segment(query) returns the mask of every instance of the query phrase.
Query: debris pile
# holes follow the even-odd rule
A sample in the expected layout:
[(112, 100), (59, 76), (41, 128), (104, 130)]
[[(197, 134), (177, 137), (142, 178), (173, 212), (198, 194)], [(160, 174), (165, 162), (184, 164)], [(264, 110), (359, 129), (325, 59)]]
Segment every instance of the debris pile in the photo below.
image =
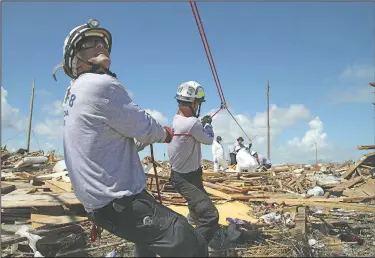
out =
[[(215, 203), (220, 213), (220, 224), (230, 227), (235, 227), (241, 234), (236, 247), (229, 247), (220, 254), (224, 256), (291, 256), (371, 256), (375, 251), (375, 182), (371, 173), (375, 166), (375, 152), (364, 156), (355, 163), (348, 161), (342, 164), (329, 164), (307, 165), (284, 164), (275, 166), (265, 172), (212, 172), (213, 162), (206, 160), (202, 161), (204, 185), (205, 189)], [(53, 158), (37, 153), (30, 155), (23, 153), (2, 153), (2, 164), (8, 172), (2, 173), (2, 217), (2, 251), (9, 256), (102, 256), (132, 256), (132, 244), (103, 231), (100, 243), (89, 238), (91, 225), (83, 208), (74, 195), (64, 161), (58, 161)], [(152, 163), (149, 156), (142, 161), (147, 178), (147, 189), (157, 197), (154, 164), (157, 170), (163, 203), (182, 215), (187, 215), (188, 209), (185, 200), (174, 189), (170, 181), (170, 166), (168, 162), (162, 161)]]

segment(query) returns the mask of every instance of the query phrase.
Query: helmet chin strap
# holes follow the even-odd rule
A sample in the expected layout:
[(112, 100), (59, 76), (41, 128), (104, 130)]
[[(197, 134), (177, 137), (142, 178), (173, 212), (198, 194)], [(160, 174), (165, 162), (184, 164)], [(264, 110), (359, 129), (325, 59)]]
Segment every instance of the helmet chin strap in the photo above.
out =
[(201, 106), (201, 102), (198, 107), (197, 113), (192, 106), (193, 105), (189, 105), (189, 107), (191, 110), (194, 117), (198, 118), (200, 116)]
[(198, 113), (194, 110), (193, 106), (188, 104), (179, 104), (179, 109), (184, 115), (185, 116), (190, 116), (190, 115), (186, 114), (189, 109), (191, 113), (191, 117), (192, 116), (198, 118), (200, 114), (200, 110), (201, 104), (199, 104)]
[(104, 73), (109, 75), (115, 78), (117, 78), (117, 75), (114, 73), (113, 73), (108, 69), (101, 65), (95, 64), (91, 62), (83, 60), (77, 53), (77, 59), (86, 64), (90, 66), (91, 67), (89, 71), (83, 72), (77, 75), (80, 75), (84, 73), (97, 73), (97, 72), (101, 67), (104, 71)]

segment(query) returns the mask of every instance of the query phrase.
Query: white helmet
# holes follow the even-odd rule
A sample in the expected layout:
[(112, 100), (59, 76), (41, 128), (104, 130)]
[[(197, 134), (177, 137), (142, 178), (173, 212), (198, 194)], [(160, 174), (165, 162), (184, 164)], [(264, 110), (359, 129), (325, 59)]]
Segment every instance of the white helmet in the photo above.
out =
[(177, 90), (177, 92), (175, 98), (179, 101), (190, 103), (201, 103), (205, 102), (205, 93), (203, 87), (198, 83), (194, 81), (189, 81), (181, 84)]
[(112, 42), (112, 37), (109, 31), (105, 29), (99, 27), (99, 21), (94, 19), (90, 19), (87, 23), (82, 25), (78, 26), (72, 30), (66, 38), (64, 42), (63, 51), (63, 55), (64, 61), (55, 67), (53, 74), (54, 79), (57, 80), (55, 74), (58, 69), (62, 67), (64, 70), (65, 74), (75, 80), (78, 76), (76, 66), (78, 59), (76, 53), (76, 46), (78, 42), (85, 38), (90, 37), (101, 37), (106, 42), (109, 54), (111, 52)]
[(253, 156), (257, 154), (257, 152), (255, 151), (251, 151), (251, 155)]

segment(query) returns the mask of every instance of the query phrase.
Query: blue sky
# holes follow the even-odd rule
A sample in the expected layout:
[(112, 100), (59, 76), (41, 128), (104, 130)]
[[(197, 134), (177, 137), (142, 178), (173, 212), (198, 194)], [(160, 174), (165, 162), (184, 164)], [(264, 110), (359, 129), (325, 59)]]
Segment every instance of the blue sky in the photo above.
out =
[[(212, 52), (227, 101), (232, 111), (242, 121), (249, 135), (258, 135), (253, 147), (266, 155), (265, 129), (265, 86), (268, 78), (271, 85), (271, 104), (276, 105), (271, 113), (272, 137), (271, 157), (274, 163), (289, 162), (305, 162), (316, 159), (311, 149), (311, 141), (319, 142), (320, 158), (331, 160), (354, 159), (365, 153), (355, 149), (357, 144), (374, 144), (374, 110), (371, 102), (374, 98), (368, 83), (374, 79), (374, 3), (339, 2), (325, 3), (296, 3), (247, 2), (227, 3), (223, 2), (198, 4)], [(112, 70), (132, 93), (134, 101), (144, 108), (159, 112), (160, 121), (170, 124), (176, 111), (176, 104), (173, 98), (177, 87), (184, 81), (195, 80), (204, 86), (208, 100), (203, 107), (203, 113), (219, 108), (220, 102), (189, 3), (78, 3), (2, 3), (2, 86), (6, 93), (2, 89), (2, 143), (24, 129), (29, 110), (30, 94), (32, 79), (36, 78), (36, 86), (33, 124), (32, 149), (46, 149), (52, 146), (62, 151), (61, 129), (62, 117), (59, 104), (69, 83), (69, 78), (60, 70), (57, 75), (58, 83), (52, 79), (52, 68), (62, 60), (63, 42), (70, 30), (92, 18), (98, 19), (103, 27), (111, 31), (113, 37)], [(225, 148), (239, 136), (245, 136), (233, 125), (229, 123), (224, 110), (214, 122), (215, 131), (224, 136)], [(7, 142), (11, 148), (26, 147), (26, 132)], [(163, 159), (165, 146), (157, 145), (157, 158)], [(211, 160), (210, 147), (204, 147), (204, 157)]]

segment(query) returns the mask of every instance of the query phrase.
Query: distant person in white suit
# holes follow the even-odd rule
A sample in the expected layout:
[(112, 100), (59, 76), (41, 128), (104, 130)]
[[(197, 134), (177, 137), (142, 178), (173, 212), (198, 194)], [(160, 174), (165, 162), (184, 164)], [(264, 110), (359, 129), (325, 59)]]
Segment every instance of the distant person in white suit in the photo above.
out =
[(224, 156), (224, 151), (223, 147), (221, 143), (222, 142), (222, 138), (219, 136), (217, 136), (216, 141), (213, 142), (212, 146), (212, 150), (214, 165), (214, 170), (215, 172), (219, 171), (220, 165), (224, 171), (228, 168), (228, 164)]

